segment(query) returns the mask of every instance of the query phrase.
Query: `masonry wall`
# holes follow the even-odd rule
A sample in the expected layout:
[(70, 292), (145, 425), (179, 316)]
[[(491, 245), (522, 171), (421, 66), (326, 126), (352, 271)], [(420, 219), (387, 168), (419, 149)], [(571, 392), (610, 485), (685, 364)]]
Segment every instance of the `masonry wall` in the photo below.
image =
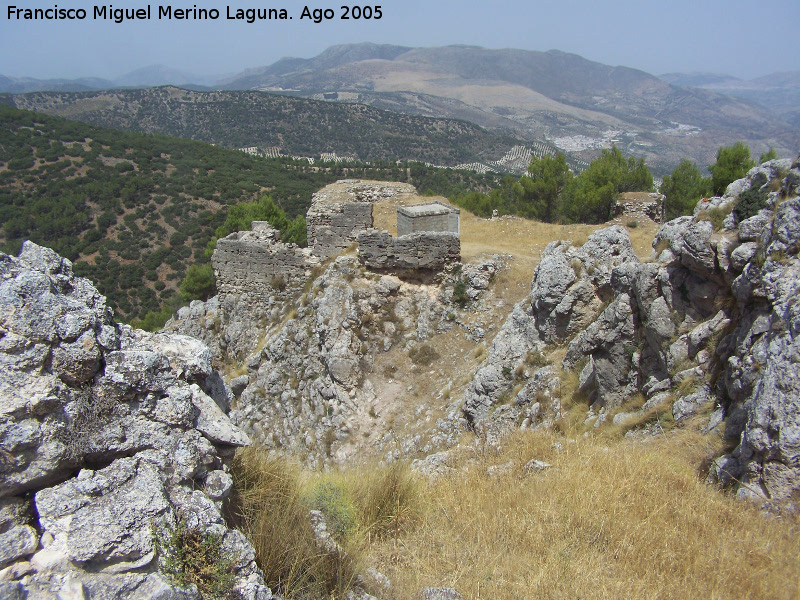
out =
[(432, 203), (430, 210), (415, 214), (420, 206), (398, 207), (397, 212), (397, 236), (402, 236), (421, 231), (460, 233), (460, 210), (442, 202), (437, 201)]
[(312, 205), (306, 216), (308, 245), (314, 255), (324, 260), (341, 252), (356, 241), (358, 233), (373, 226), (373, 204), (369, 202), (346, 202), (342, 203), (325, 203), (318, 206)]
[(320, 262), (308, 250), (300, 248), (294, 244), (287, 244), (280, 242), (279, 234), (267, 224), (259, 222), (253, 222), (253, 232), (235, 232), (217, 241), (217, 245), (211, 259), (217, 280), (217, 287), (220, 294), (267, 296), (282, 293), (284, 286), (290, 290), (295, 284), (303, 282), (308, 270)]
[(450, 263), (460, 261), (460, 239), (458, 233), (446, 232), (419, 232), (393, 238), (388, 232), (371, 229), (358, 234), (359, 259), (367, 268), (378, 270), (440, 270)]

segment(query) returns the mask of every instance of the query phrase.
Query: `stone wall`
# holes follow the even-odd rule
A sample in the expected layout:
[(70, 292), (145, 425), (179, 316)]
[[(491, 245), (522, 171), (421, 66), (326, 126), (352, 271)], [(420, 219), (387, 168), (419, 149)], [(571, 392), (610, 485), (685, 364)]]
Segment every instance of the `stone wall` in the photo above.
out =
[(257, 221), (252, 223), (252, 230), (248, 232), (235, 232), (219, 240), (211, 260), (217, 280), (218, 291), (223, 295), (231, 294), (238, 295), (245, 293), (256, 296), (269, 296), (282, 291), (284, 287), (291, 289), (295, 284), (303, 281), (307, 276), (307, 271), (319, 264), (319, 260), (307, 249), (303, 249), (292, 243), (288, 244), (280, 242), (280, 233), (265, 222)]
[(398, 237), (421, 231), (460, 233), (460, 210), (441, 201), (436, 201), (426, 204), (397, 207), (397, 229)]
[(346, 179), (327, 186), (313, 195), (311, 205), (306, 216), (308, 245), (314, 255), (324, 260), (337, 255), (357, 241), (357, 237), (360, 232), (373, 227), (373, 206), (377, 202), (389, 199), (399, 200), (408, 197), (416, 197), (416, 189), (410, 184), (394, 182), (381, 182), (352, 179)]
[(340, 253), (355, 242), (359, 232), (372, 227), (373, 223), (373, 205), (369, 200), (358, 202), (343, 202), (327, 203), (316, 205), (312, 204), (306, 216), (308, 245), (314, 255), (324, 260)]
[(388, 232), (371, 229), (358, 234), (359, 259), (367, 268), (379, 270), (440, 270), (447, 264), (460, 261), (460, 239), (458, 233), (446, 232), (419, 232), (394, 238)]
[(663, 207), (664, 196), (657, 193), (650, 193), (646, 195), (642, 193), (627, 193), (621, 195), (616, 204), (615, 209), (615, 216), (631, 219), (650, 219), (661, 224)]

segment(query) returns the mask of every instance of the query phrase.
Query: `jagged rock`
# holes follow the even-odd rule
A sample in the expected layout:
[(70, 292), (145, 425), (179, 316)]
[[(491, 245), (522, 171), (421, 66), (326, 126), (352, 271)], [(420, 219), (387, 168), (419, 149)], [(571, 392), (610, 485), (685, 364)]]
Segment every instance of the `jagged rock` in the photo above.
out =
[(672, 410), (674, 420), (679, 421), (684, 418), (695, 413), (699, 408), (711, 399), (711, 388), (705, 385), (695, 392), (677, 399), (673, 404)]
[(454, 469), (451, 464), (452, 462), (451, 454), (447, 451), (443, 451), (431, 454), (422, 459), (414, 459), (411, 465), (411, 469), (427, 477), (432, 478), (443, 476), (452, 473)]
[(610, 407), (615, 406), (636, 390), (636, 376), (632, 369), (632, 353), (626, 349), (633, 344), (635, 332), (631, 304), (627, 294), (620, 294), (590, 326), (576, 337), (570, 344), (563, 364), (565, 369), (574, 369), (577, 362), (586, 356), (590, 356), (590, 374), (585, 375), (583, 387), (590, 395), (593, 405)]
[(510, 389), (513, 370), (524, 361), (527, 352), (540, 349), (544, 344), (540, 340), (539, 335), (535, 327), (535, 319), (528, 314), (521, 303), (516, 305), (508, 319), (495, 337), (484, 365), (478, 370), (464, 395), (463, 410), (468, 420), (473, 423), (486, 417), (490, 408), (504, 392)]
[[(523, 367), (522, 354), (537, 344), (536, 338), (521, 334), (535, 329), (542, 341), (560, 341), (572, 337), (562, 366), (573, 370), (585, 361), (579, 377), (580, 389), (593, 395), (595, 425), (607, 419), (607, 407), (638, 391), (650, 397), (641, 412), (617, 415), (616, 423), (661, 407), (671, 398), (673, 418), (681, 421), (712, 400), (719, 407), (705, 430), (715, 429), (725, 417), (724, 436), (741, 441), (734, 452), (716, 460), (708, 479), (736, 487), (739, 497), (788, 499), (800, 489), (800, 407), (797, 403), (800, 396), (800, 302), (800, 196), (800, 166), (787, 161), (772, 161), (750, 171), (747, 177), (730, 185), (724, 197), (702, 200), (696, 207), (694, 216), (681, 217), (661, 226), (654, 240), (651, 262), (641, 264), (626, 252), (608, 252), (612, 248), (626, 248), (619, 231), (604, 230), (595, 234), (581, 250), (561, 241), (549, 244), (533, 277), (530, 309), (524, 303), (515, 308), (495, 340), (486, 362), (478, 369), (464, 396), (463, 412), (478, 433), (494, 436), (522, 422), (521, 408), (513, 404), (492, 409), (512, 385), (511, 373), (525, 383), (530, 375)], [(740, 194), (755, 185), (781, 190), (768, 195), (766, 210), (739, 223), (730, 215), (717, 233), (704, 210), (730, 211)], [(678, 386), (697, 386), (691, 394), (678, 393)]]
[(52, 536), (52, 541), (45, 546), (51, 551), (60, 551), (71, 560), (83, 563), (100, 561), (104, 563), (132, 562), (154, 553), (152, 522), (159, 520), (170, 508), (163, 477), (159, 472), (159, 463), (164, 464), (167, 459), (162, 456), (152, 457), (152, 451), (144, 451), (135, 457), (118, 459), (108, 467), (99, 471), (81, 470), (76, 478), (59, 485), (39, 491), (34, 497), (40, 524), (45, 535)]
[(680, 255), (681, 263), (690, 270), (695, 272), (706, 278), (716, 277), (716, 252), (710, 241), (713, 231), (713, 224), (709, 221), (699, 221), (691, 223), (683, 235), (683, 250)]
[(502, 464), (497, 465), (493, 465), (487, 468), (486, 475), (491, 478), (510, 475), (513, 471), (515, 465), (514, 461), (509, 461)]
[[(487, 359), (476, 373), (464, 394), (462, 409), (467, 420), (474, 424), (487, 418), (491, 407), (512, 387), (514, 375), (530, 354), (541, 350), (546, 343), (561, 341), (586, 328), (601, 310), (605, 299), (612, 294), (612, 273), (615, 267), (638, 262), (625, 229), (616, 226), (594, 232), (582, 248), (574, 248), (567, 242), (553, 242), (548, 244), (534, 273), (529, 307), (526, 302), (518, 303), (494, 340)], [(502, 410), (495, 419), (502, 417), (511, 422), (517, 416)]]
[(23, 557), (33, 554), (37, 547), (39, 542), (39, 536), (34, 528), (28, 525), (16, 525), (0, 534), (0, 568)]
[(425, 587), (422, 591), (422, 596), (423, 600), (462, 600), (462, 596), (459, 591), (453, 588), (441, 588)]
[(553, 466), (549, 463), (535, 459), (532, 459), (524, 465), (523, 470), (527, 473), (537, 473), (552, 467)]
[(730, 256), (731, 265), (737, 272), (741, 272), (748, 263), (753, 260), (758, 249), (758, 243), (754, 242), (745, 242), (733, 250)]
[(764, 228), (769, 225), (772, 219), (772, 211), (763, 208), (759, 213), (751, 217), (740, 222), (738, 229), (738, 237), (741, 242), (756, 242), (760, 240)]
[[(4, 586), (4, 593), (40, 598), (192, 598), (198, 594), (178, 588), (161, 574), (155, 556), (155, 528), (172, 527), (183, 517), (189, 526), (230, 536), (215, 501), (223, 498), (231, 487), (225, 465), (235, 446), (249, 443), (247, 436), (232, 424), (222, 410), (231, 394), (211, 365), (212, 354), (204, 344), (183, 336), (150, 334), (115, 324), (103, 298), (89, 282), (73, 275), (71, 264), (48, 249), (26, 242), (18, 259), (0, 254), (0, 485), (0, 563), (12, 562), (2, 573), (15, 580)], [(255, 564), (251, 545), (237, 544), (246, 550), (236, 567), (236, 586), (251, 598), (271, 598)], [(36, 513), (20, 495), (32, 493)], [(205, 482), (213, 499), (200, 490)]]

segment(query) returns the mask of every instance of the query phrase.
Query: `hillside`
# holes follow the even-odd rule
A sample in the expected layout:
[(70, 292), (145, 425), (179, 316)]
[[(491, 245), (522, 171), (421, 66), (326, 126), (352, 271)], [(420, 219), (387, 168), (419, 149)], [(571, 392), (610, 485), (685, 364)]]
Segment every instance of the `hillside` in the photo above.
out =
[(305, 214), (313, 192), (328, 182), (351, 175), (415, 180), (422, 188), (448, 194), (467, 189), (487, 189), (495, 179), (459, 171), (439, 171), (419, 165), (349, 166), (312, 167), (303, 161), (258, 159), (240, 152), (172, 137), (128, 133), (23, 111), (0, 104), (0, 243), (5, 251), (17, 253), (24, 238), (49, 246), (75, 262), (75, 271), (94, 280), (122, 319), (140, 318), (176, 300), (177, 289), (189, 265), (208, 261), (204, 251), (216, 228), (224, 222), (228, 207), (268, 194), (292, 217)]
[(6, 100), (16, 107), (125, 130), (168, 135), (203, 141), (229, 148), (256, 147), (265, 148), (278, 147), (283, 154), (295, 156), (318, 156), (324, 152), (351, 156), (367, 161), (395, 159), (412, 160), (447, 166), (498, 159), (520, 142), (517, 138), (491, 133), (471, 123), (449, 119), (432, 119), (400, 114), (356, 104), (336, 104), (251, 91), (197, 92), (171, 87), (141, 90), (119, 90), (73, 94), (40, 92), (22, 95), (5, 96)]
[[(669, 84), (650, 74), (626, 67), (612, 67), (559, 51), (537, 52), (510, 49), (492, 50), (469, 46), (456, 46), (407, 49), (369, 45), (348, 45), (335, 47), (312, 59), (285, 59), (272, 67), (250, 71), (226, 83), (226, 87), (289, 91), (308, 96), (337, 93), (343, 100), (379, 104), (384, 96), (416, 94), (451, 99), (472, 107), (475, 112), (469, 116), (457, 107), (460, 115), (484, 126), (504, 126), (496, 122), (497, 115), (509, 119), (508, 130), (532, 140), (544, 137), (570, 150), (585, 150), (585, 158), (593, 157), (592, 150), (613, 138), (631, 154), (646, 157), (650, 165), (659, 173), (688, 156), (702, 166), (712, 163), (716, 149), (742, 139), (759, 153), (774, 145), (781, 155), (793, 155), (800, 140), (800, 132), (768, 111), (748, 101), (711, 91)], [(406, 96), (407, 108), (399, 101), (391, 109), (411, 113), (423, 110), (440, 117), (455, 115), (445, 104)]]
[[(100, 292), (57, 253), (26, 241), (17, 257), (0, 254), (0, 482), (2, 595), (10, 597), (223, 598), (254, 600), (328, 598), (454, 600), (480, 598), (795, 598), (799, 547), (798, 391), (800, 251), (800, 163), (776, 159), (753, 169), (720, 196), (697, 203), (696, 212), (658, 227), (643, 214), (624, 228), (548, 225), (511, 217), (480, 219), (463, 212), (461, 259), (434, 273), (367, 264), (371, 226), (391, 229), (398, 204), (428, 203), (409, 184), (346, 179), (319, 190), (309, 213), (309, 239), (328, 240), (305, 251), (280, 243), (263, 223), (219, 241), (213, 260), (228, 288), (217, 297), (182, 308), (168, 326), (209, 342), (171, 332), (147, 333), (115, 322)], [(374, 203), (369, 231), (348, 231), (344, 215), (366, 215), (347, 203)], [(456, 233), (428, 232), (404, 240), (457, 240)], [(319, 261), (334, 241), (342, 253)]]
[(800, 127), (800, 72), (790, 71), (775, 73), (750, 80), (745, 80), (722, 74), (698, 73), (670, 73), (659, 76), (666, 82), (679, 85), (698, 87), (760, 104), (768, 109), (795, 128)]
[[(259, 297), (227, 289), (216, 298), (182, 309), (166, 329), (203, 338), (219, 359), (235, 395), (231, 417), (260, 447), (243, 459), (242, 477), (262, 468), (276, 478), (308, 477), (340, 491), (321, 507), (337, 540), (391, 580), (391, 587), (365, 578), (371, 595), (395, 599), (419, 596), (420, 587), (456, 587), (464, 597), (517, 598), (533, 590), (537, 597), (794, 597), (797, 553), (797, 372), (799, 164), (777, 159), (753, 169), (722, 196), (698, 203), (695, 213), (658, 226), (645, 219), (620, 227), (556, 226), (511, 218), (479, 219), (462, 210), (462, 262), (433, 275), (369, 267), (361, 244), (305, 273), (295, 271)], [(374, 200), (374, 226), (391, 230), (397, 204), (425, 202), (405, 186), (351, 180), (330, 185), (316, 195), (318, 209)], [(407, 490), (399, 473), (385, 491), (392, 496), (388, 535), (333, 525), (352, 502), (353, 519), (368, 519), (380, 507), (360, 504), (380, 460), (394, 465), (400, 474), (406, 460), (421, 477), (422, 492)], [(301, 475), (265, 457), (286, 454), (310, 468)], [(257, 518), (258, 535), (281, 517)], [(262, 540), (264, 561), (281, 536)], [(237, 273), (218, 256), (221, 277)], [(745, 204), (760, 196), (762, 211)], [(247, 235), (247, 244), (259, 244), (255, 230)], [(536, 569), (519, 568), (519, 555)], [(755, 517), (760, 509), (779, 518)]]

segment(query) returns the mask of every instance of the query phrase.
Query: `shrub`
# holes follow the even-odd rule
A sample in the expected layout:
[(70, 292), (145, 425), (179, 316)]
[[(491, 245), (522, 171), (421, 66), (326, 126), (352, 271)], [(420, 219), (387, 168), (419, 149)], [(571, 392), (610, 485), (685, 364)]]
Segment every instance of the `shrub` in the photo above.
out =
[(430, 344), (421, 344), (410, 349), (408, 355), (414, 365), (428, 367), (435, 361), (441, 357)]
[(739, 222), (756, 215), (761, 210), (767, 207), (768, 194), (766, 190), (761, 188), (765, 181), (756, 180), (749, 189), (741, 193), (733, 210)]
[(180, 515), (174, 528), (166, 527), (156, 533), (156, 540), (159, 557), (160, 569), (182, 587), (195, 585), (203, 598), (230, 598), (233, 592), (234, 577), (233, 572), (234, 561), (222, 555), (222, 536), (208, 531), (204, 532), (187, 526), (184, 520)]
[(216, 292), (216, 284), (213, 270), (210, 264), (198, 265), (196, 264), (191, 266), (187, 269), (185, 278), (180, 285), (181, 295), (188, 301), (198, 299), (206, 300)]
[(696, 216), (695, 220), (698, 221), (706, 220), (711, 222), (715, 231), (720, 230), (723, 226), (725, 218), (730, 214), (733, 209), (732, 204), (728, 204), (720, 207), (715, 207), (702, 211)]
[(271, 287), (279, 291), (283, 291), (286, 287), (286, 282), (284, 276), (281, 274), (276, 274), (271, 278), (270, 283)]
[(454, 285), (452, 298), (453, 302), (460, 306), (462, 309), (469, 303), (470, 299), (467, 293), (466, 284), (462, 281), (460, 281)]
[(339, 541), (343, 541), (354, 532), (358, 524), (356, 509), (346, 489), (342, 486), (330, 481), (322, 481), (312, 490), (310, 504), (312, 509), (322, 512), (325, 517), (328, 531)]
[(238, 451), (231, 466), (234, 488), (227, 510), (227, 517), (244, 532), (255, 548), (257, 562), (264, 574), (265, 581), (275, 592), (292, 597), (343, 597), (345, 591), (351, 588), (356, 575), (351, 557), (321, 552), (317, 547), (311, 527), (308, 513), (309, 507), (302, 494), (300, 470), (283, 459), (272, 459), (262, 450), (251, 447)]

